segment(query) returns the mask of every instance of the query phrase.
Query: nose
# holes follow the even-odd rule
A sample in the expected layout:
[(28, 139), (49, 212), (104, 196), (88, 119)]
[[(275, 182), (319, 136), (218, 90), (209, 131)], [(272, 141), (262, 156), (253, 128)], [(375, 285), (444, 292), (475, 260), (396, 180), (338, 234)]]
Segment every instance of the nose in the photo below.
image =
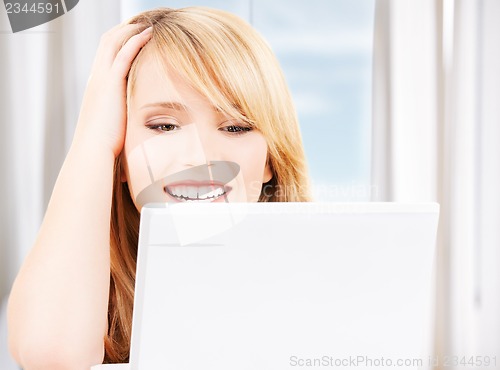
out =
[(213, 142), (212, 144), (208, 133), (204, 132), (195, 124), (191, 124), (185, 127), (183, 150), (180, 151), (178, 160), (184, 167), (192, 167), (204, 164), (208, 164), (209, 161), (218, 159), (214, 157)]

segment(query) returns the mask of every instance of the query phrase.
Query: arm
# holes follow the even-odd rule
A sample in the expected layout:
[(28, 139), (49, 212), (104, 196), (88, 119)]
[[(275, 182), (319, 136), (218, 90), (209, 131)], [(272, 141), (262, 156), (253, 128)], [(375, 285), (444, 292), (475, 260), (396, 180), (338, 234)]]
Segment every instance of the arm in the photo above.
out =
[(92, 365), (102, 362), (104, 351), (103, 339), (107, 329), (107, 314), (110, 272), (110, 217), (113, 181), (113, 168), (115, 157), (120, 153), (124, 140), (126, 120), (126, 76), (133, 60), (142, 46), (150, 39), (151, 35), (148, 31), (137, 34), (144, 26), (123, 24), (114, 28), (102, 37), (85, 94), (74, 139), (55, 185), (39, 234), (17, 277), (12, 289), (8, 307), (9, 347), (14, 357), (26, 370), (37, 369), (88, 369)]

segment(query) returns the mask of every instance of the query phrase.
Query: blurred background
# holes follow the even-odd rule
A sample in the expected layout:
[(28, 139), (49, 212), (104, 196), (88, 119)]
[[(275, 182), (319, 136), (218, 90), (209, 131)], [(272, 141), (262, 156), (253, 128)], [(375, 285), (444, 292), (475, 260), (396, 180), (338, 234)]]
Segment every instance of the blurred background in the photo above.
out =
[(160, 6), (177, 7), (200, 5), (228, 10), (246, 19), (267, 39), (281, 63), (296, 103), (316, 201), (437, 201), (442, 206), (436, 257), (435, 313), (433, 345), (438, 356), (496, 356), (496, 364), (481, 368), (500, 368), (500, 84), (500, 0), (261, 0), (110, 0), (105, 2), (82, 0), (69, 14), (36, 28), (12, 34), (4, 7), (0, 9), (0, 194), (4, 194), (1, 201), (0, 218), (0, 369), (17, 369), (7, 352), (5, 309), (10, 287), (23, 260), (35, 238), (59, 170), (71, 142), (84, 90), (100, 35), (108, 29), (142, 10)]

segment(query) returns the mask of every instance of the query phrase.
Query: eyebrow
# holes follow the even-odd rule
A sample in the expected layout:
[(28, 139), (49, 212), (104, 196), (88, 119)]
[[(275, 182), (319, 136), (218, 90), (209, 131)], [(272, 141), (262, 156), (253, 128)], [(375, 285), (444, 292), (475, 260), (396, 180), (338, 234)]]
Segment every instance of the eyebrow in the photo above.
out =
[[(180, 111), (190, 111), (189, 107), (179, 102), (157, 102), (155, 103), (151, 103), (143, 105), (140, 109), (144, 109), (153, 107), (157, 107), (175, 110)], [(218, 113), (222, 113), (223, 112), (220, 108), (214, 107), (213, 106), (213, 110)]]
[(151, 103), (143, 105), (140, 109), (142, 110), (143, 109), (153, 107), (159, 107), (164, 108), (181, 111), (183, 110), (185, 111), (189, 111), (189, 108), (185, 105), (181, 103), (177, 102), (157, 102), (155, 103)]

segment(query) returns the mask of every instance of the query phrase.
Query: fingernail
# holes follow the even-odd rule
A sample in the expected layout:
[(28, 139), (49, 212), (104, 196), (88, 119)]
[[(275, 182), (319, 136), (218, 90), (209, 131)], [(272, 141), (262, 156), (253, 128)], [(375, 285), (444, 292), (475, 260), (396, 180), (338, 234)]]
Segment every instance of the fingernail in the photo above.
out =
[(143, 34), (148, 34), (152, 32), (153, 28), (151, 25), (150, 27), (149, 27), (142, 31)]

